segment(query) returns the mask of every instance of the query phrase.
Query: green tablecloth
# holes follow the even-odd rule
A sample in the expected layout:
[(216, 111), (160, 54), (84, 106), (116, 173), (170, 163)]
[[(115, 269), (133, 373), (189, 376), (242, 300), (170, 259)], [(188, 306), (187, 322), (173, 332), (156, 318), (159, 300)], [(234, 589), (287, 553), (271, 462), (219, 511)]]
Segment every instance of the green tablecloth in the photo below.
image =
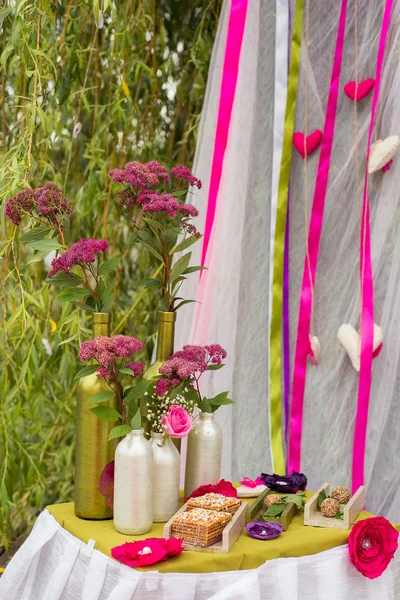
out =
[[(255, 569), (268, 560), (285, 557), (296, 557), (315, 554), (347, 543), (349, 531), (342, 529), (332, 529), (316, 528), (303, 525), (303, 512), (295, 517), (287, 531), (282, 533), (278, 538), (268, 541), (262, 541), (251, 538), (244, 530), (228, 555), (224, 554), (184, 551), (178, 556), (152, 566), (141, 569), (145, 571), (156, 570), (163, 572), (187, 572), (196, 573)], [(75, 517), (73, 502), (48, 506), (48, 510), (63, 528), (87, 544), (89, 538), (96, 541), (96, 549), (109, 556), (112, 548), (125, 542), (152, 537), (163, 537), (163, 530), (164, 524), (154, 524), (150, 532), (144, 535), (134, 537), (121, 534), (115, 530), (112, 520), (102, 521), (86, 521)], [(364, 511), (359, 515), (359, 519), (367, 518), (370, 514)]]

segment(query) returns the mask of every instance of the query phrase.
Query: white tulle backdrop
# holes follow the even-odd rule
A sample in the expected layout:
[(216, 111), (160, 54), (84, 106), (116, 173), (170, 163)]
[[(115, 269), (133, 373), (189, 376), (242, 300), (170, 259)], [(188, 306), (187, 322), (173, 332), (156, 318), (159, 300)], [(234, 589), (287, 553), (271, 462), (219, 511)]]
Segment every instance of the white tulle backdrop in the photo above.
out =
[[(178, 315), (176, 348), (186, 343), (221, 343), (229, 353), (225, 369), (205, 375), (205, 393), (230, 389), (236, 405), (218, 410), (218, 418), (224, 433), (223, 476), (234, 479), (271, 471), (268, 406), (268, 340), (270, 257), (270, 204), (271, 200), (276, 8), (274, 1), (249, 0), (238, 81), (213, 230), (209, 247), (209, 260), (201, 306), (186, 305)], [(353, 436), (357, 399), (358, 376), (336, 338), (339, 325), (347, 322), (358, 328), (360, 310), (359, 287), (359, 223), (355, 177), (355, 142), (353, 104), (343, 93), (343, 84), (355, 79), (354, 2), (349, 0), (337, 119), (315, 291), (314, 331), (323, 346), (319, 367), (308, 366), (303, 423), (302, 469), (309, 479), (309, 488), (315, 488), (325, 481), (350, 486)], [(375, 320), (384, 330), (384, 348), (374, 363), (367, 440), (366, 469), (367, 509), (400, 521), (400, 435), (400, 403), (398, 399), (400, 350), (399, 331), (400, 237), (398, 227), (400, 208), (400, 154), (387, 174), (379, 173), (370, 178), (372, 253), (375, 284)], [(308, 133), (323, 127), (340, 4), (331, 0), (321, 3), (310, 1)], [(200, 210), (197, 226), (203, 232), (206, 210), (230, 1), (224, 3), (209, 76), (194, 169), (205, 185), (193, 200)], [(291, 168), (290, 293), (291, 358), (293, 362), (305, 244), (305, 227), (302, 158), (294, 151)], [(400, 133), (400, 80), (399, 45), (400, 4), (395, 2), (386, 51), (376, 130), (377, 139)], [(384, 3), (358, 0), (358, 35), (359, 79), (373, 78)], [(371, 101), (371, 96), (358, 104), (359, 170), (362, 183)], [(303, 130), (305, 99), (304, 39), (303, 44), (295, 130)], [(318, 157), (316, 153), (308, 159), (309, 206), (311, 205)], [(187, 279), (184, 296), (199, 299), (199, 280), (196, 274)], [(193, 259), (200, 262), (201, 242), (193, 250)]]

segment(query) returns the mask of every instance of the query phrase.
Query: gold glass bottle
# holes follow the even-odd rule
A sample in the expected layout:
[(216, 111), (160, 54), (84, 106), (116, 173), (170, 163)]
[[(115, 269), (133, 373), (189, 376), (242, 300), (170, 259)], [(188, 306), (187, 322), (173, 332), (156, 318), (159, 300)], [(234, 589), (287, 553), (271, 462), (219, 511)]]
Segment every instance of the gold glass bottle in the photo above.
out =
[[(159, 375), (159, 368), (174, 352), (174, 343), (176, 312), (166, 312), (158, 311), (158, 324), (157, 345), (155, 362), (151, 364), (144, 374), (144, 379), (151, 379), (151, 378)], [(149, 439), (151, 433), (149, 424), (145, 424), (144, 429), (146, 438)], [(146, 408), (143, 401), (141, 404), (141, 414), (146, 415)], [(180, 440), (173, 440), (179, 451), (180, 448)]]
[(158, 368), (174, 353), (174, 340), (175, 330), (176, 312), (159, 312), (158, 314), (158, 334), (157, 339), (156, 360), (147, 370), (144, 376), (147, 380), (160, 374)]
[[(79, 518), (98, 520), (112, 518), (113, 510), (105, 505), (105, 497), (98, 491), (101, 473), (106, 465), (114, 459), (118, 439), (108, 441), (110, 431), (117, 424), (104, 421), (89, 411), (97, 404), (87, 404), (87, 400), (96, 393), (111, 390), (105, 381), (94, 374), (79, 379), (77, 391), (76, 451), (75, 468), (75, 513)], [(111, 315), (107, 313), (93, 313), (93, 338), (101, 335), (110, 337), (110, 329)], [(117, 398), (115, 396), (110, 402), (101, 404), (101, 406), (109, 406), (118, 410)]]

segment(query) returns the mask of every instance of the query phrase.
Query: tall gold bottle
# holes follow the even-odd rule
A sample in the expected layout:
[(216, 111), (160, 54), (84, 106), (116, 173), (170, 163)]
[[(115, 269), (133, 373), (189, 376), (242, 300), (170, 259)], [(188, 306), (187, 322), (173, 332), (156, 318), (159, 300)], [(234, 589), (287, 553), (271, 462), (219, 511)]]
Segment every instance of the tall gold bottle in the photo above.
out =
[(144, 376), (147, 380), (160, 374), (159, 373), (158, 369), (174, 352), (174, 340), (175, 330), (176, 312), (164, 312), (160, 311), (158, 314), (158, 334), (157, 339), (156, 360), (147, 370)]
[[(97, 404), (87, 404), (87, 400), (96, 393), (103, 391), (111, 391), (103, 379), (97, 377), (95, 373), (79, 380), (77, 391), (76, 451), (75, 468), (75, 515), (83, 519), (99, 520), (112, 518), (113, 510), (105, 505), (105, 498), (98, 491), (101, 473), (106, 465), (114, 459), (118, 439), (108, 441), (109, 433), (116, 424), (104, 421), (89, 411)], [(111, 315), (107, 313), (93, 313), (93, 338), (101, 335), (110, 337), (110, 329)], [(101, 404), (101, 406), (109, 406), (118, 410), (117, 398), (115, 396), (110, 402)]]
[[(166, 312), (158, 311), (158, 324), (157, 345), (155, 362), (151, 364), (144, 374), (144, 379), (151, 379), (151, 378), (159, 375), (159, 368), (174, 352), (174, 342), (175, 330), (176, 312)], [(150, 439), (151, 432), (147, 423), (144, 427), (145, 433), (145, 438)], [(146, 407), (142, 401), (141, 409), (142, 415), (146, 415)], [(173, 440), (178, 449), (180, 449), (180, 440)]]

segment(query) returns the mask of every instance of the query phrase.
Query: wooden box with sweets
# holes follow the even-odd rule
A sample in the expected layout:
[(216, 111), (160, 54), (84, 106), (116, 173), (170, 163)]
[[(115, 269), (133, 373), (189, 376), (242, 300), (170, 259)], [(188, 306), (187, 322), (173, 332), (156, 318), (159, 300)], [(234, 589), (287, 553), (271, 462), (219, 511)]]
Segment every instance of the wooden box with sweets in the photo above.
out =
[(191, 550), (205, 552), (228, 553), (244, 528), (245, 524), (245, 515), (247, 508), (247, 504), (239, 499), (227, 497), (217, 494), (207, 494), (203, 496), (189, 499), (164, 527), (164, 538), (174, 537), (183, 539), (183, 545), (186, 550)]

